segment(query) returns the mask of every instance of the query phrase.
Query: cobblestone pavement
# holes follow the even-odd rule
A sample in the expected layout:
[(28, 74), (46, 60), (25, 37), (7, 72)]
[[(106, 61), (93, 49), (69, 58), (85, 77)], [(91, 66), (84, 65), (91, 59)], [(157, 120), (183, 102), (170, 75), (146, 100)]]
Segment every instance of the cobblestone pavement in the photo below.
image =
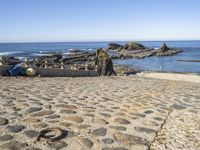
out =
[[(200, 149), (200, 84), (196, 83), (153, 79), (134, 76), (136, 77), (109, 77), (87, 78), (12, 78), (0, 77), (0, 149), (5, 150), (50, 150), (59, 149), (63, 150), (67, 149), (72, 150), (146, 150), (150, 149), (155, 150), (176, 149), (195, 150)], [(36, 138), (41, 130), (51, 127), (60, 127), (64, 133), (61, 139), (54, 142), (36, 141)]]

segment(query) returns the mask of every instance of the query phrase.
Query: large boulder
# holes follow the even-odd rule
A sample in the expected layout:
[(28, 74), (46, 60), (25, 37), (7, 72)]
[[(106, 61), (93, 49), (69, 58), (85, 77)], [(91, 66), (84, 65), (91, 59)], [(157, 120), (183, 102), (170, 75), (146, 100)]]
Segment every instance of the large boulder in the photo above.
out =
[(136, 42), (129, 42), (127, 43), (123, 46), (124, 51), (125, 50), (130, 50), (128, 51), (137, 50), (144, 50), (145, 49), (145, 45), (144, 47), (143, 45)]
[(162, 43), (159, 49), (159, 51), (164, 52), (168, 51), (169, 50), (170, 50), (166, 44), (164, 43)]
[(107, 50), (117, 50), (122, 48), (123, 47), (119, 44), (111, 43), (109, 43), (107, 47)]
[(101, 49), (97, 49), (96, 54), (96, 60), (95, 64), (97, 67), (98, 75), (101, 76), (107, 76), (116, 75), (116, 74), (113, 68), (113, 64), (112, 60), (109, 56), (104, 50), (100, 48)]

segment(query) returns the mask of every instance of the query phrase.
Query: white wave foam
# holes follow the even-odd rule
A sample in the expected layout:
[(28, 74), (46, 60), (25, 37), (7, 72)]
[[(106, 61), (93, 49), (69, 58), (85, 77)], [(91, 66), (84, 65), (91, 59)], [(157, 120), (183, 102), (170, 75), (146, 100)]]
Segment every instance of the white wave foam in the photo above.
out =
[(11, 51), (13, 52), (0, 52), (0, 56), (8, 56), (22, 53), (24, 52), (15, 51)]

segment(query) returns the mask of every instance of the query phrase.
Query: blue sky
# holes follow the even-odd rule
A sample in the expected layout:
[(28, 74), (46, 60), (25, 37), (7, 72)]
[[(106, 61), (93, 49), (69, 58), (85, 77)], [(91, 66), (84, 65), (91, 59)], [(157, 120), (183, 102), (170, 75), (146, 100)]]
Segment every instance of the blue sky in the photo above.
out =
[(26, 42), (69, 41), (106, 41), (111, 40), (115, 41), (126, 40), (196, 40), (200, 39), (200, 0), (0, 0), (0, 42)]

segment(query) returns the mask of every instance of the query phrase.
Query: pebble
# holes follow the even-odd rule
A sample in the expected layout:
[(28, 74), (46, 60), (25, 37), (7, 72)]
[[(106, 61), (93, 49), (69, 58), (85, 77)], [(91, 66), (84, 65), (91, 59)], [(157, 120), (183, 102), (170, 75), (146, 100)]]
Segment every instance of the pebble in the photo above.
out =
[(52, 119), (61, 118), (59, 117), (61, 116), (57, 115), (53, 114), (55, 115), (50, 115), (44, 118)]
[(32, 107), (30, 108), (26, 111), (27, 115), (29, 113), (31, 113), (42, 110), (42, 108), (36, 107)]
[(13, 139), (13, 136), (6, 134), (4, 136), (3, 134), (0, 138), (0, 141), (7, 141)]
[(152, 129), (141, 127), (135, 127), (135, 130), (139, 132), (144, 132), (148, 134), (154, 133), (155, 135), (156, 133), (156, 131)]
[(175, 104), (174, 104), (170, 107), (178, 110), (186, 109), (187, 107), (181, 105)]
[(22, 131), (25, 127), (22, 125), (14, 125), (12, 126), (10, 125), (5, 128), (10, 132), (12, 132), (17, 133)]
[(75, 114), (76, 112), (76, 111), (69, 109), (62, 109), (61, 108), (60, 113), (67, 114)]
[(27, 123), (29, 123), (27, 124), (32, 123), (30, 124), (40, 122), (40, 119), (28, 117), (28, 118), (23, 119), (22, 121)]
[(111, 126), (111, 128), (119, 131), (126, 131), (127, 130), (126, 127), (120, 126)]
[(78, 108), (74, 105), (61, 104), (55, 106), (58, 107), (69, 109), (76, 109)]
[(154, 112), (152, 110), (148, 110), (143, 113), (147, 114), (152, 114)]
[(123, 133), (118, 132), (114, 134), (115, 139), (116, 137), (117, 142), (118, 142), (127, 147), (127, 146), (131, 147), (133, 145), (144, 145), (148, 144), (148, 141), (147, 140), (140, 137), (127, 134), (123, 134)]
[(0, 126), (8, 124), (10, 122), (8, 120), (4, 118), (0, 118)]
[(81, 117), (77, 116), (68, 116), (63, 118), (66, 120), (72, 121), (78, 123), (82, 123), (83, 121), (83, 119)]
[(128, 120), (120, 118), (116, 118), (114, 121), (120, 124), (130, 124), (130, 122)]
[(92, 147), (93, 146), (93, 142), (86, 138), (81, 138), (78, 140), (81, 145), (85, 148), (88, 149)]
[(111, 117), (111, 115), (106, 113), (98, 113), (101, 115), (105, 117)]
[(65, 150), (68, 145), (66, 142), (62, 141), (56, 141), (58, 142), (49, 143), (50, 147), (51, 147), (56, 150), (59, 150), (65, 148)]
[(103, 128), (99, 128), (93, 131), (92, 134), (96, 136), (105, 136), (107, 132), (107, 129), (106, 129), (102, 127)]
[(42, 111), (30, 114), (30, 116), (35, 117), (40, 117), (52, 114), (54, 112), (50, 110), (44, 110)]
[(39, 134), (40, 133), (34, 130), (26, 130), (28, 131), (24, 131), (24, 133), (27, 137), (32, 138), (34, 138), (38, 136)]
[(128, 150), (128, 149), (121, 147), (116, 147), (112, 148), (104, 148), (101, 150)]
[(107, 139), (102, 139), (103, 143), (106, 144), (110, 144), (114, 143), (114, 140), (109, 138), (105, 138)]
[(8, 142), (10, 143), (6, 143), (2, 145), (1, 144), (1, 149), (4, 150), (21, 150), (27, 147), (29, 145), (27, 143), (13, 142)]
[(97, 124), (104, 125), (109, 124), (109, 122), (103, 119), (94, 119), (94, 123)]

